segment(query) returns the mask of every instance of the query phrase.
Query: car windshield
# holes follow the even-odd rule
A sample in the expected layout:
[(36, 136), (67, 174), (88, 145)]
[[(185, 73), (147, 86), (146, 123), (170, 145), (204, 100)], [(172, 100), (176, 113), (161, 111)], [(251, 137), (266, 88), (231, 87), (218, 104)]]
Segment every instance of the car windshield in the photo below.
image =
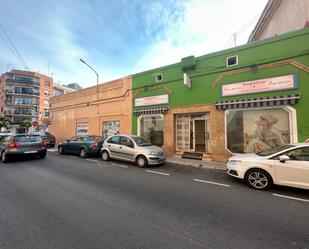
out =
[(256, 153), (257, 155), (262, 156), (267, 156), (280, 152), (280, 151), (294, 147), (293, 145), (283, 145), (285, 146), (280, 146), (268, 149), (261, 152)]
[(15, 141), (21, 143), (26, 142), (24, 143), (31, 142), (39, 142), (41, 141), (41, 137), (40, 136), (26, 135), (24, 136), (17, 136), (15, 137)]
[(132, 137), (132, 138), (136, 143), (138, 146), (151, 146), (152, 144), (150, 143), (145, 139), (141, 137)]

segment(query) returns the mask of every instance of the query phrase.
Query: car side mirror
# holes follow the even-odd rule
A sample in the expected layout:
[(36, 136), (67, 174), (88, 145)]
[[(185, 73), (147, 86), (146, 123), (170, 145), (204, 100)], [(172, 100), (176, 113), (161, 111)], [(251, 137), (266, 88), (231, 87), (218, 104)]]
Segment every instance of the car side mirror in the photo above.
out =
[(285, 163), (286, 161), (290, 159), (289, 156), (285, 155), (281, 155), (280, 157), (279, 155), (279, 160), (281, 163)]

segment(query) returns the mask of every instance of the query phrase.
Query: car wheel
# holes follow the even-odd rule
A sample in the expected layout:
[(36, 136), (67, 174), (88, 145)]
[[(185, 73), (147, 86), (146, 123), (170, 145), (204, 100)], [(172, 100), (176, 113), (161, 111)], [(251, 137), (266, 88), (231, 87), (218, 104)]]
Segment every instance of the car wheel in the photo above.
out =
[(88, 156), (87, 153), (86, 149), (85, 148), (81, 148), (80, 151), (80, 157), (85, 158)]
[(245, 175), (245, 180), (249, 186), (255, 189), (260, 190), (265, 190), (269, 188), (272, 184), (273, 182), (271, 177), (266, 171), (259, 169), (250, 169)]
[(58, 154), (60, 155), (64, 154), (64, 151), (62, 146), (59, 146), (58, 149)]
[(9, 159), (4, 150), (1, 154), (1, 161), (2, 163), (6, 163), (9, 162)]
[(110, 159), (109, 153), (107, 151), (103, 151), (102, 156), (102, 160), (105, 161), (109, 161)]
[(143, 156), (138, 156), (136, 160), (137, 166), (141, 168), (145, 167), (149, 164), (148, 163), (147, 159)]

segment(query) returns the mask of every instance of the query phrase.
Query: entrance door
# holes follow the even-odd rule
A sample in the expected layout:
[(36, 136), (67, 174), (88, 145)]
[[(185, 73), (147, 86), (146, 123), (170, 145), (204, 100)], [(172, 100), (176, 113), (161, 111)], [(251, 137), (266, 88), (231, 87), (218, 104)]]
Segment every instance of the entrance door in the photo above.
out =
[(194, 141), (194, 151), (199, 152), (205, 152), (206, 150), (206, 123), (205, 119), (194, 119), (194, 137), (193, 135)]

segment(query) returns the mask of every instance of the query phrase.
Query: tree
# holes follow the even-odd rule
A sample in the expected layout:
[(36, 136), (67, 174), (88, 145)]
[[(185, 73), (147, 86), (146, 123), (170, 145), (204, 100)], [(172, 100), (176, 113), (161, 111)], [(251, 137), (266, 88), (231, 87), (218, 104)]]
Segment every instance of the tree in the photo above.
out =
[(4, 129), (8, 129), (11, 128), (12, 124), (12, 122), (8, 117), (2, 116), (4, 117), (0, 117), (0, 130)]
[(32, 123), (30, 119), (24, 119), (18, 124), (20, 128), (24, 128), (27, 129), (32, 126)]

